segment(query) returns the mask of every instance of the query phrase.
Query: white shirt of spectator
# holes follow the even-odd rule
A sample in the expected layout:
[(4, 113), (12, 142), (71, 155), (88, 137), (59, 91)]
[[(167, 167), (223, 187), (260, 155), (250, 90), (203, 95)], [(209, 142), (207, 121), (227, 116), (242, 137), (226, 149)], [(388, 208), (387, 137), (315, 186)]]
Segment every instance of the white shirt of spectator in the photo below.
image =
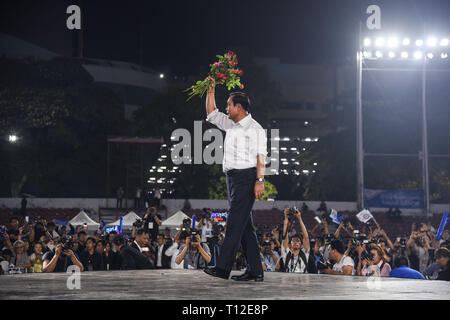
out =
[(211, 221), (205, 220), (205, 222), (202, 226), (202, 242), (207, 242), (207, 238), (213, 237), (212, 236), (212, 223), (210, 222)]
[(334, 271), (343, 272), (342, 268), (345, 266), (350, 266), (353, 268), (352, 271), (352, 275), (356, 274), (355, 273), (354, 262), (352, 258), (348, 256), (343, 255), (342, 259), (338, 262), (333, 265), (333, 269)]
[(225, 114), (216, 109), (207, 116), (207, 121), (215, 125), (220, 129), (226, 131), (226, 135), (224, 143), (224, 148), (223, 171), (226, 172), (233, 169), (244, 169), (256, 167), (257, 163), (257, 155), (261, 155), (266, 156), (267, 152), (267, 141), (266, 132), (259, 123), (252, 118), (250, 114), (248, 115), (240, 121), (236, 123)]
[(157, 264), (158, 267), (162, 267), (162, 253), (164, 245), (160, 245), (162, 246), (158, 246)]
[[(285, 268), (290, 271), (288, 272), (300, 273), (304, 273), (306, 266), (300, 256), (300, 254), (295, 257), (292, 253), (292, 257), (290, 258), (289, 265), (285, 265)], [(289, 252), (293, 253), (292, 252), (288, 247), (285, 252), (282, 248), (282, 254), (283, 262), (286, 263), (286, 259)], [(304, 248), (301, 248), (301, 251), (305, 254), (306, 262), (308, 263), (309, 256), (310, 250), (306, 251), (305, 250)]]
[(166, 250), (165, 255), (171, 257), (171, 269), (182, 269), (184, 268), (183, 263), (178, 264), (176, 263), (176, 259), (178, 255), (178, 244), (175, 242), (171, 247)]

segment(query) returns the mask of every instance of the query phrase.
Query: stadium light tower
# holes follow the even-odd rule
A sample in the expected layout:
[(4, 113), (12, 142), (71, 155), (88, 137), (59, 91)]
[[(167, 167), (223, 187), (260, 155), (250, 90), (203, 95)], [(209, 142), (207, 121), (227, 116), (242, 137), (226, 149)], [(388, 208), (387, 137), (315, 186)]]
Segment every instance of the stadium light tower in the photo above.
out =
[[(428, 68), (429, 62), (433, 60), (438, 61), (448, 61), (448, 51), (449, 41), (447, 37), (439, 37), (432, 35), (425, 37), (411, 37), (408, 34), (401, 38), (391, 35), (380, 35), (361, 38), (361, 26), (360, 24), (359, 41), (357, 56), (356, 91), (356, 102), (357, 156), (357, 199), (358, 209), (364, 209), (364, 156), (410, 156), (417, 157), (417, 154), (400, 154), (364, 153), (363, 139), (362, 102), (362, 91), (363, 71), (420, 71), (422, 75), (422, 92), (421, 96), (422, 114), (422, 151), (419, 156), (422, 160), (422, 178), (424, 194), (424, 213), (430, 216), (429, 189), (429, 179), (428, 160), (429, 158), (428, 145), (426, 107), (426, 87), (427, 73), (432, 71), (449, 72), (449, 69), (432, 69)], [(362, 65), (371, 60), (387, 60), (412, 61), (421, 68), (410, 69), (400, 68), (370, 68)], [(437, 157), (450, 157), (450, 155), (431, 155)]]

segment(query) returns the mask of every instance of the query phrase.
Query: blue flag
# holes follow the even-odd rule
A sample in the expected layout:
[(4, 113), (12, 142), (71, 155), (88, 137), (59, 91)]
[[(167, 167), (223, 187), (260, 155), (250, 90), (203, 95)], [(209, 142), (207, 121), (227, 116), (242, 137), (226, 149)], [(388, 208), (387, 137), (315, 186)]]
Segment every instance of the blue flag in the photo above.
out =
[(122, 234), (123, 218), (123, 216), (120, 217), (119, 233), (120, 234)]
[(437, 230), (437, 235), (436, 239), (439, 240), (440, 240), (445, 227), (448, 221), (448, 214), (449, 213), (445, 212), (442, 218), (438, 231)]
[(197, 216), (193, 215), (192, 220), (192, 229), (195, 229), (196, 217)]
[(103, 220), (101, 220), (99, 228), (100, 231), (102, 231), (106, 224)]

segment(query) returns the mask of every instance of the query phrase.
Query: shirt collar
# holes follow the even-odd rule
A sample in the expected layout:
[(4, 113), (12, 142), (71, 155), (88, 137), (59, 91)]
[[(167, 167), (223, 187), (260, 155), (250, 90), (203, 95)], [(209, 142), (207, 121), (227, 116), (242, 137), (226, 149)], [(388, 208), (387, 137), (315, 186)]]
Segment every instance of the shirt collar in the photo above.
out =
[(249, 126), (252, 119), (250, 112), (248, 115), (239, 121), (240, 122), (235, 123), (236, 127), (238, 125), (241, 125), (243, 127), (247, 127)]
[(136, 239), (134, 242), (138, 247), (141, 252), (142, 252), (142, 248), (140, 246), (137, 242)]

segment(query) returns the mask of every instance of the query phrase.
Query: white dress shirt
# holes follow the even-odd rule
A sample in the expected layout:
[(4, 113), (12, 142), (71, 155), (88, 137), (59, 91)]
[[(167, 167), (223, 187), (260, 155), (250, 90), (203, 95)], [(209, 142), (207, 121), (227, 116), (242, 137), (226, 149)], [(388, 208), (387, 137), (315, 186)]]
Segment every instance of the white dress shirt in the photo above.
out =
[(226, 131), (226, 135), (224, 143), (224, 148), (223, 171), (226, 172), (233, 169), (245, 169), (255, 167), (257, 166), (257, 155), (262, 155), (265, 157), (267, 154), (267, 141), (266, 132), (259, 123), (252, 118), (250, 114), (238, 122), (236, 123), (225, 114), (221, 112), (219, 112), (217, 108), (207, 116), (207, 121), (215, 125), (220, 129)]

